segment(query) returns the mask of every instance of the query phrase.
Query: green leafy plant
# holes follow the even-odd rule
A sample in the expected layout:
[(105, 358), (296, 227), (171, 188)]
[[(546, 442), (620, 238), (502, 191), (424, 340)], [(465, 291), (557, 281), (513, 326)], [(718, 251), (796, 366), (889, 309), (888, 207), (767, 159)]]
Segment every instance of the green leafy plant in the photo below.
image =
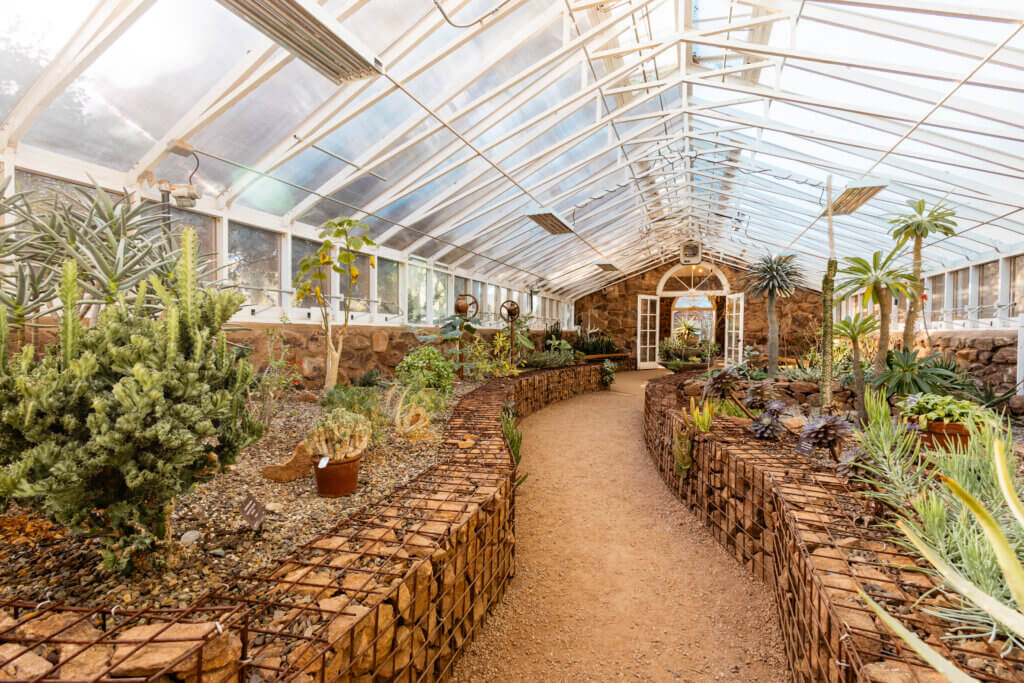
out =
[(685, 346), (691, 346), (696, 344), (702, 329), (700, 324), (696, 321), (688, 318), (683, 318), (672, 332), (672, 338), (678, 343)]
[(454, 376), (454, 364), (446, 358), (436, 347), (426, 345), (418, 347), (406, 355), (396, 368), (396, 376), (401, 383), (413, 387), (425, 387), (437, 389), (447, 393), (451, 393)]
[(610, 359), (605, 359), (601, 365), (600, 374), (601, 384), (607, 387), (611, 385), (615, 382), (617, 369), (617, 364)]
[(463, 376), (466, 364), (463, 357), (463, 345), (465, 335), (476, 335), (480, 322), (478, 317), (467, 317), (457, 313), (443, 319), (437, 334), (426, 333), (422, 335), (417, 328), (411, 328), (421, 343), (426, 344), (442, 344), (444, 353), (451, 357), (455, 370)]
[(799, 381), (817, 383), (821, 380), (821, 368), (785, 368), (779, 371), (779, 376), (790, 381)]
[(701, 348), (697, 346), (685, 344), (673, 336), (661, 341), (659, 345), (659, 358), (661, 363), (673, 361), (681, 361), (693, 363), (703, 359), (701, 353)]
[[(956, 212), (940, 201), (928, 209), (925, 200), (911, 201), (906, 202), (911, 209), (909, 213), (896, 216), (889, 221), (892, 235), (901, 247), (912, 241), (912, 266), (913, 290), (918, 293), (924, 289), (921, 281), (923, 240), (931, 235), (954, 236), (957, 223), (953, 220)], [(914, 338), (914, 330), (921, 303), (918, 296), (912, 296), (909, 301), (909, 305), (903, 333), (903, 349), (913, 348)]]
[(565, 353), (573, 355), (573, 348), (568, 342), (562, 339), (548, 338), (545, 344), (547, 350)]
[[(321, 324), (326, 337), (325, 374), (325, 389), (329, 390), (336, 385), (340, 368), (340, 359), (349, 324), (352, 299), (351, 292), (361, 274), (356, 264), (358, 253), (362, 248), (376, 246), (369, 236), (369, 228), (362, 222), (350, 218), (340, 217), (325, 223), (320, 232), (321, 246), (312, 254), (301, 260), (293, 283), (296, 288), (295, 299), (298, 303), (311, 296), (315, 298), (321, 315)], [(327, 287), (329, 280), (328, 269), (342, 278), (344, 295), (341, 302), (343, 321), (339, 328), (338, 341), (334, 341), (331, 318), (331, 302)], [(370, 255), (371, 268), (375, 266), (375, 259)]]
[(886, 366), (874, 376), (872, 383), (875, 388), (885, 387), (887, 394), (900, 396), (918, 393), (939, 393), (952, 390), (958, 386), (958, 375), (939, 365), (933, 363), (934, 355), (919, 358), (917, 349), (908, 350), (896, 349), (889, 352)]
[(693, 440), (692, 435), (689, 430), (678, 427), (674, 430), (672, 449), (675, 471), (679, 476), (685, 476), (692, 465), (692, 456)]
[(352, 413), (364, 416), (368, 421), (372, 430), (371, 437), (376, 444), (382, 441), (385, 435), (385, 428), (389, 421), (389, 416), (383, 409), (380, 390), (373, 388), (357, 386), (336, 385), (321, 398), (321, 404), (327, 412), (340, 408)]
[[(127, 571), (135, 555), (171, 538), (170, 509), (174, 498), (234, 462), (240, 451), (259, 437), (263, 427), (245, 410), (254, 382), (254, 370), (238, 350), (230, 350), (222, 327), (239, 308), (243, 299), (241, 293), (199, 288), (195, 230), (187, 229), (182, 236), (182, 256), (169, 283), (151, 275), (148, 285), (140, 282), (134, 304), (122, 292), (114, 303), (103, 305), (93, 326), (85, 329), (78, 317), (80, 294), (76, 261), (64, 261), (60, 291), (61, 313), (59, 345), (38, 362), (30, 344), (8, 362), (9, 330), (4, 307), (0, 313), (0, 504), (14, 501), (37, 510), (79, 535), (103, 538), (105, 566)], [(156, 292), (159, 307), (149, 298), (149, 287)]]
[(904, 416), (916, 418), (921, 428), (925, 428), (929, 422), (958, 423), (962, 424), (977, 423), (995, 418), (992, 413), (982, 408), (972, 401), (959, 399), (945, 394), (911, 394), (897, 404)]
[(579, 336), (574, 348), (586, 355), (601, 355), (615, 353), (619, 351), (609, 335), (603, 334), (601, 330), (595, 328), (591, 328), (580, 332)]
[(773, 377), (778, 373), (779, 339), (776, 299), (789, 297), (795, 292), (797, 287), (804, 285), (804, 278), (796, 264), (794, 255), (766, 255), (755, 262), (741, 280), (746, 292), (751, 295), (765, 300), (768, 323), (768, 356), (767, 375)]
[(467, 360), (464, 366), (468, 377), (479, 380), (491, 377), (504, 377), (517, 375), (519, 371), (517, 367), (509, 361), (510, 354), (509, 347), (509, 336), (504, 332), (500, 331), (495, 333), (490, 340), (482, 337), (477, 337), (466, 346), (464, 353)]
[(889, 346), (889, 333), (893, 297), (910, 297), (912, 292), (916, 292), (917, 283), (913, 275), (902, 268), (897, 261), (904, 255), (898, 245), (894, 250), (885, 255), (880, 251), (875, 251), (870, 260), (859, 257), (849, 257), (844, 260), (846, 266), (838, 272), (845, 277), (837, 284), (836, 294), (841, 299), (860, 293), (864, 294), (866, 306), (877, 302), (879, 309), (879, 324), (878, 347), (875, 360), (875, 375), (880, 374), (885, 371), (886, 357)]
[(852, 317), (848, 316), (835, 324), (834, 330), (838, 337), (846, 339), (851, 343), (852, 351), (851, 367), (854, 378), (854, 390), (859, 418), (862, 422), (868, 418), (864, 405), (864, 398), (866, 386), (863, 367), (861, 361), (861, 341), (878, 330), (878, 319), (873, 315), (863, 315), (858, 312)]
[(693, 424), (698, 431), (706, 433), (710, 431), (714, 418), (716, 410), (716, 401), (704, 400), (698, 408), (695, 397), (690, 397), (689, 416), (683, 408), (684, 417), (688, 423)]

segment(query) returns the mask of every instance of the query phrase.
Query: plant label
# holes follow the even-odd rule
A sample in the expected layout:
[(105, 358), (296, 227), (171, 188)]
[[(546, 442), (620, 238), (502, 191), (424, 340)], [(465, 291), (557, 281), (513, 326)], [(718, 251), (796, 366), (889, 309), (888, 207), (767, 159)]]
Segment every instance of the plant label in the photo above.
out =
[(318, 464), (318, 468), (321, 469), (325, 468), (329, 461), (329, 457), (328, 456), (324, 456), (319, 460)]
[(266, 514), (266, 508), (250, 493), (248, 493), (241, 510), (243, 517), (250, 528), (255, 531), (260, 530)]

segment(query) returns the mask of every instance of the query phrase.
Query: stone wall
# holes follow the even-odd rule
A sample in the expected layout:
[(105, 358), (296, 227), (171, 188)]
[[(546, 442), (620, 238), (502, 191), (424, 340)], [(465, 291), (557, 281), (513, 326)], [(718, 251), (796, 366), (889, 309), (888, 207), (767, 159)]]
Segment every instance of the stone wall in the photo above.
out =
[[(580, 298), (575, 303), (575, 321), (581, 328), (596, 327), (609, 334), (620, 349), (629, 353), (635, 364), (636, 350), (638, 294), (654, 295), (662, 275), (679, 264), (670, 263), (631, 277)], [(815, 345), (821, 317), (821, 298), (819, 293), (800, 288), (793, 297), (777, 301), (780, 336), (780, 352), (782, 356), (796, 356)], [(768, 340), (766, 307), (763, 300), (746, 297), (744, 320), (744, 344), (766, 353)], [(715, 263), (726, 277), (733, 292), (743, 291), (740, 279), (744, 271), (731, 266)], [(724, 335), (724, 318), (719, 312), (717, 337), (720, 342)], [(661, 336), (668, 336), (664, 330)]]
[(502, 414), (507, 401), (513, 401), (520, 416), (558, 400), (601, 388), (599, 365), (581, 365), (526, 373), (516, 378), (493, 380), (460, 400), (448, 424), (438, 463), (408, 483), (358, 511), (271, 565), (262, 575), (243, 577), (228, 595), (210, 594), (185, 610), (120, 611), (115, 608), (80, 609), (48, 604), (0, 604), (0, 680), (110, 680), (110, 675), (171, 683), (227, 683), (231, 681), (435, 681), (448, 679), (455, 663), (515, 573), (515, 469), (502, 432)]
[(1017, 331), (1012, 329), (992, 330), (978, 329), (942, 331), (931, 332), (927, 337), (920, 332), (915, 339), (915, 346), (926, 352), (935, 352), (956, 358), (960, 366), (981, 382), (994, 386), (1000, 393), (1012, 388), (1017, 383)]
[(734, 557), (771, 587), (794, 680), (799, 683), (872, 681), (938, 683), (946, 679), (926, 666), (882, 624), (858, 597), (857, 588), (863, 589), (901, 619), (927, 634), (928, 642), (984, 680), (1015, 680), (995, 650), (989, 651), (982, 642), (954, 645), (942, 638), (943, 626), (928, 612), (936, 607), (933, 582), (886, 530), (876, 525), (878, 515), (869, 511), (864, 498), (828, 468), (797, 455), (788, 436), (780, 442), (762, 442), (750, 437), (743, 420), (716, 418), (709, 433), (695, 435), (689, 468), (678, 467), (674, 446), (677, 431), (684, 427), (680, 414), (685, 376), (674, 375), (653, 380), (647, 385), (644, 414), (644, 436), (649, 454), (667, 486), (704, 522), (712, 536)]

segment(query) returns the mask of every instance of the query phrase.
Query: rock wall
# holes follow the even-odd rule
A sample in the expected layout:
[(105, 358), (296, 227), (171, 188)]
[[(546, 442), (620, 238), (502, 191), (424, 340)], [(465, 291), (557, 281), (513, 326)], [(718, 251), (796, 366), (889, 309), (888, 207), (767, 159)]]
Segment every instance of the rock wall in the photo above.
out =
[(877, 521), (859, 494), (827, 468), (794, 454), (792, 441), (764, 442), (751, 438), (741, 420), (717, 417), (709, 433), (695, 435), (688, 468), (679, 466), (676, 456), (676, 433), (683, 428), (680, 412), (685, 376), (675, 375), (653, 380), (647, 385), (644, 412), (644, 436), (649, 454), (667, 486), (704, 522), (712, 536), (735, 558), (771, 586), (794, 679), (799, 683), (873, 681), (938, 683), (946, 679), (923, 664), (880, 623), (856, 594), (860, 587), (906, 622), (927, 630), (929, 643), (943, 650), (942, 655), (966, 660), (973, 675), (982, 674), (986, 680), (1013, 680), (997, 653), (987, 654), (983, 643), (968, 643), (965, 650), (954, 652), (942, 638), (942, 626), (925, 611), (933, 585), (925, 572), (912, 569), (915, 563), (885, 530), (864, 521)]
[[(629, 353), (635, 364), (636, 350), (638, 294), (654, 295), (662, 275), (679, 264), (670, 263), (631, 277), (580, 298), (575, 303), (575, 321), (581, 328), (596, 327), (608, 333), (619, 348)], [(821, 318), (821, 298), (819, 293), (800, 288), (793, 297), (777, 301), (780, 336), (780, 352), (783, 357), (799, 355), (815, 345)], [(767, 352), (768, 333), (766, 306), (763, 300), (746, 297), (744, 319), (744, 343), (762, 352)], [(740, 279), (744, 271), (728, 265), (716, 263), (729, 281), (731, 291), (742, 291)], [(717, 336), (720, 342), (724, 334), (724, 319), (719, 313)]]
[(1017, 383), (1017, 346), (1018, 338), (1016, 330), (1000, 330), (970, 329), (968, 330), (942, 331), (933, 332), (927, 336), (920, 332), (915, 339), (915, 346), (926, 352), (935, 352), (955, 358), (960, 366), (975, 378), (983, 383), (993, 385), (1000, 393), (1010, 389)]
[(206, 595), (188, 609), (143, 611), (68, 608), (46, 603), (0, 603), (0, 680), (109, 680), (111, 675), (171, 683), (212, 683), (278, 681), (439, 681), (449, 677), (455, 662), (515, 573), (515, 469), (502, 432), (502, 412), (511, 400), (520, 416), (558, 400), (601, 388), (599, 365), (581, 365), (527, 373), (515, 378), (491, 381), (459, 401), (448, 424), (438, 463), (407, 484), (355, 512), (329, 530), (280, 559), (259, 576), (244, 576), (228, 595)]

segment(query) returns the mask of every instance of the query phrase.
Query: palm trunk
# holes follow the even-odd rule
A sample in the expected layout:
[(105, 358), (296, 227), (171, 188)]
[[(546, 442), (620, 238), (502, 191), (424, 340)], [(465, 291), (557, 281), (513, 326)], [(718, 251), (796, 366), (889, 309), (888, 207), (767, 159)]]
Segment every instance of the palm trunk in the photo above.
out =
[(865, 392), (865, 382), (863, 368), (861, 364), (861, 357), (859, 345), (859, 339), (855, 338), (851, 340), (852, 342), (852, 349), (854, 382), (856, 409), (861, 423), (866, 423), (867, 419), (866, 409), (864, 400)]
[(913, 274), (916, 290), (911, 292), (903, 336), (903, 349), (908, 350), (913, 348), (914, 341), (916, 320), (920, 307), (920, 292), (924, 289), (921, 281), (922, 259), (922, 236), (915, 236), (913, 246)]
[(779, 346), (777, 317), (776, 312), (776, 296), (771, 293), (767, 295), (766, 304), (768, 324), (768, 360), (767, 373), (769, 377), (777, 376), (778, 368)]
[(876, 286), (875, 297), (879, 303), (880, 313), (879, 345), (875, 361), (874, 371), (876, 375), (880, 374), (884, 372), (887, 364), (887, 355), (889, 348), (889, 330), (892, 307), (892, 298), (888, 291), (883, 290)]

